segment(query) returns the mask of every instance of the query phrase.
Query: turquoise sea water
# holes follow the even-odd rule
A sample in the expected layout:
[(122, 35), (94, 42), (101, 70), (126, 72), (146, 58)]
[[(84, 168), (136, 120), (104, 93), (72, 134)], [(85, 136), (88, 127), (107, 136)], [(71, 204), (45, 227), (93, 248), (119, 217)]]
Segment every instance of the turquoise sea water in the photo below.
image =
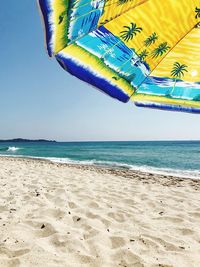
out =
[(148, 141), (150, 142), (48, 142), (28, 143), (24, 142), (10, 143), (0, 143), (0, 155), (13, 156), (19, 156), (42, 158), (46, 158), (56, 162), (67, 163), (97, 165), (115, 168), (123, 168), (150, 172), (171, 174), (179, 176), (200, 178), (200, 141), (160, 141), (154, 142)]
[(200, 100), (200, 83), (185, 82), (180, 80), (177, 80), (176, 85), (174, 88), (175, 79), (165, 78), (152, 77), (148, 77), (145, 81), (140, 87), (138, 91), (140, 93), (141, 93), (160, 96), (170, 96), (173, 98), (198, 101)]

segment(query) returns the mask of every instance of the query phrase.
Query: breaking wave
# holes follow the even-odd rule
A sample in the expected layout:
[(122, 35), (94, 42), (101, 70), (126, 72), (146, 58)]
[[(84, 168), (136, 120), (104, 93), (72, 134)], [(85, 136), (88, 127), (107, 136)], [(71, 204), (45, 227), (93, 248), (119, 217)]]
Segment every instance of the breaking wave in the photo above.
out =
[(65, 164), (91, 165), (116, 169), (123, 169), (142, 172), (149, 173), (164, 175), (168, 175), (176, 177), (189, 178), (194, 178), (196, 179), (200, 177), (200, 171), (198, 170), (183, 170), (168, 168), (163, 168), (153, 167), (145, 165), (141, 166), (134, 165), (123, 163), (107, 161), (89, 160), (74, 160), (67, 158), (61, 158), (45, 157), (47, 158), (42, 158), (48, 160), (49, 160), (53, 162)]
[(0, 151), (5, 152), (15, 152), (21, 149), (23, 149), (18, 147), (12, 146), (12, 147), (8, 147), (0, 148)]

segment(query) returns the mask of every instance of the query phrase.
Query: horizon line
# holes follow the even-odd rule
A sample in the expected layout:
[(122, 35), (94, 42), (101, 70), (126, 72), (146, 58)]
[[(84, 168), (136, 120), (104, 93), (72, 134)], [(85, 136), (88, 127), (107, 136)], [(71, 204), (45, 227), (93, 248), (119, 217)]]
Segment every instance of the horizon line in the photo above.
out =
[(200, 140), (200, 139), (148, 139), (150, 140), (145, 139), (135, 140), (67, 140), (69, 141), (63, 140), (48, 139), (42, 138), (37, 138), (33, 139), (25, 138), (11, 138), (7, 139), (0, 139), (0, 143), (2, 141), (4, 142), (9, 141), (7, 142), (12, 141), (18, 140), (25, 141), (42, 141), (55, 142), (59, 143), (63, 142), (70, 143), (83, 142), (81, 143), (88, 142), (168, 142), (172, 141), (175, 142), (180, 142), (182, 141), (189, 142), (191, 141), (196, 142), (194, 141), (199, 142)]

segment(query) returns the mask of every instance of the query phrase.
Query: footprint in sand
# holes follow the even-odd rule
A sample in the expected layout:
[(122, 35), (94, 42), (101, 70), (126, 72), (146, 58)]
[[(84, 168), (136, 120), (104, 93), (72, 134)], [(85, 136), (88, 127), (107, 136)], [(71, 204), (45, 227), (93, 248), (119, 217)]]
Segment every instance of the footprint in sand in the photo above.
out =
[(181, 229), (176, 229), (181, 232), (181, 234), (186, 236), (189, 235), (187, 236), (192, 235), (195, 233), (193, 230), (185, 228)]
[(8, 210), (7, 206), (0, 206), (0, 213), (5, 212), (3, 211), (8, 211)]
[(155, 237), (147, 235), (143, 235), (141, 239), (139, 240), (142, 240), (145, 245), (154, 244), (155, 247), (159, 247), (162, 246), (164, 250), (169, 251), (180, 251), (181, 249), (180, 247), (175, 245), (160, 238)]
[(1, 247), (0, 250), (0, 254), (7, 256), (8, 258), (12, 258), (21, 256), (30, 252), (30, 249), (13, 250), (11, 250), (5, 247)]
[[(136, 267), (144, 267), (144, 265), (140, 262), (142, 262), (141, 258), (130, 251), (126, 249), (122, 249), (119, 251), (118, 249), (117, 252), (114, 254), (113, 258), (114, 262), (115, 262), (119, 261), (119, 263), (116, 266)], [(121, 259), (120, 262), (119, 260), (120, 259)]]
[(87, 212), (86, 214), (87, 218), (94, 219), (99, 219), (100, 217), (100, 216), (95, 214), (91, 212)]
[[(53, 226), (51, 224), (43, 224), (40, 228), (40, 230), (37, 230), (37, 236), (42, 238), (51, 236), (52, 235), (56, 233), (57, 233), (57, 232)], [(42, 226), (44, 225), (44, 227)]]
[(47, 200), (52, 201), (52, 200), (54, 197), (54, 195), (49, 193), (46, 193), (44, 194)]
[(85, 240), (92, 238), (100, 233), (99, 232), (99, 231), (94, 228), (90, 226), (85, 224), (86, 225), (82, 225), (82, 226), (85, 230), (83, 236)]
[(163, 219), (165, 222), (165, 220), (169, 221), (173, 223), (181, 223), (185, 221), (181, 218), (173, 216), (169, 217), (171, 216), (161, 216), (157, 219)]
[(58, 248), (64, 252), (64, 250), (65, 252), (68, 244), (68, 240), (66, 239), (66, 235), (65, 237), (58, 234), (54, 234), (53, 236), (52, 234), (51, 241), (51, 242), (53, 246), (54, 247)]
[(66, 213), (67, 212), (62, 211), (64, 210), (58, 209), (47, 209), (45, 210), (41, 210), (41, 215), (44, 216), (51, 217), (56, 219), (60, 219), (64, 217)]
[(135, 206), (133, 205), (137, 204), (134, 200), (130, 199), (124, 199), (124, 202), (130, 205), (131, 206)]
[(7, 267), (20, 267), (21, 263), (19, 259), (15, 258), (13, 259), (1, 259), (0, 262), (0, 266)]
[(69, 208), (73, 209), (77, 208), (77, 205), (73, 202), (68, 202)]
[(99, 205), (95, 202), (93, 201), (89, 203), (88, 206), (92, 208), (99, 208)]
[(40, 238), (42, 238), (50, 236), (56, 233), (57, 232), (53, 226), (49, 223), (45, 223), (33, 221), (26, 221), (25, 223), (32, 228), (32, 229), (35, 233), (36, 236)]
[(85, 264), (89, 264), (90, 266), (97, 266), (95, 265), (94, 265), (95, 263), (93, 265), (91, 265), (94, 260), (94, 258), (90, 256), (85, 255), (81, 255), (81, 254), (77, 256), (80, 262), (80, 263)]
[(200, 219), (200, 213), (198, 212), (190, 212), (189, 215), (197, 219)]
[(124, 222), (125, 220), (124, 215), (121, 213), (115, 212), (117, 213), (111, 212), (107, 214), (109, 215), (108, 216), (112, 218), (116, 221), (120, 223)]
[(110, 237), (110, 238), (112, 245), (112, 249), (117, 249), (115, 248), (123, 247), (126, 243), (124, 239), (125, 238), (114, 236), (112, 237)]

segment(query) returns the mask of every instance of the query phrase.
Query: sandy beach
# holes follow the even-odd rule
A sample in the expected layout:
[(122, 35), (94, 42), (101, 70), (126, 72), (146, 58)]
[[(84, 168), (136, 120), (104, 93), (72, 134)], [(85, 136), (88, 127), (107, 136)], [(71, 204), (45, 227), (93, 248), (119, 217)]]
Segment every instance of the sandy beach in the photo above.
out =
[(77, 166), (53, 163), (48, 161), (39, 160), (0, 157), (0, 267), (17, 266), (28, 267), (36, 266), (57, 267), (84, 266), (99, 267), (103, 266), (114, 267), (118, 266), (129, 267), (200, 267), (200, 181), (131, 171), (103, 169), (90, 166)]

